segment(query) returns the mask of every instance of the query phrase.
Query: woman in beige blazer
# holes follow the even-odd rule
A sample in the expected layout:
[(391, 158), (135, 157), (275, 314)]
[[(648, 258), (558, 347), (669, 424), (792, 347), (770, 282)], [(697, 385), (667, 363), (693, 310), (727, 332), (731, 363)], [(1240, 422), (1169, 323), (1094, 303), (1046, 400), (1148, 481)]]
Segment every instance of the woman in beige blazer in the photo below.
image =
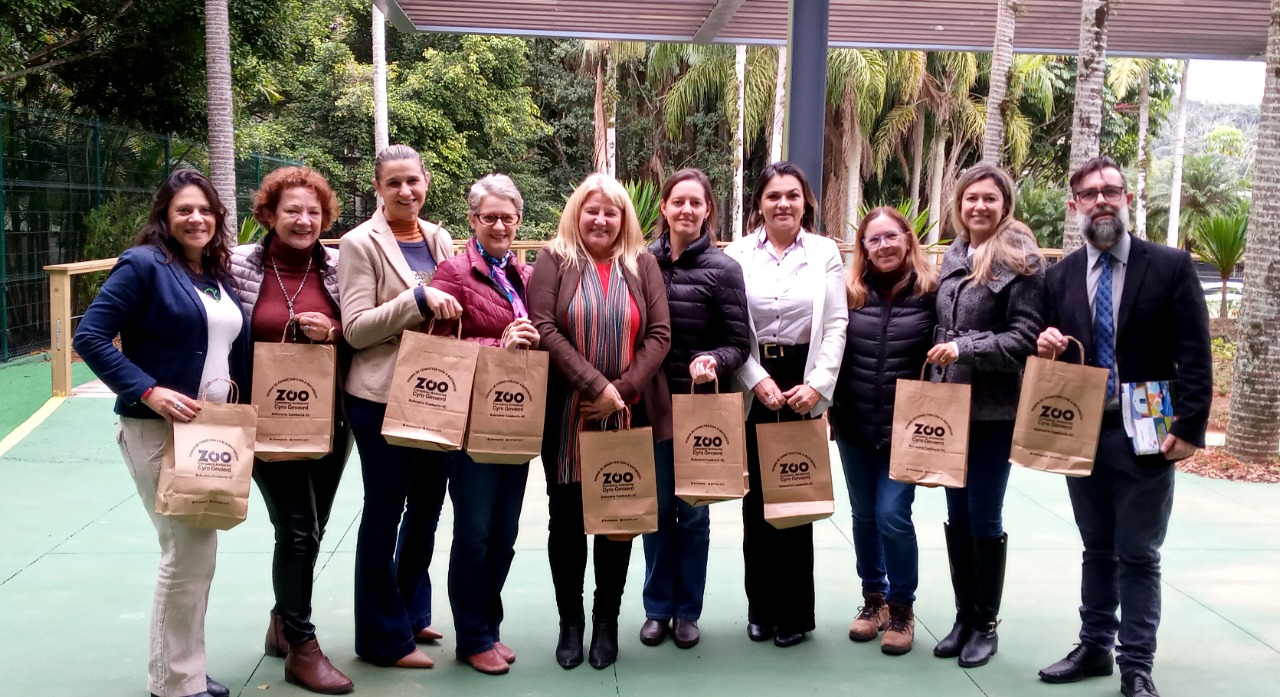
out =
[(383, 202), (372, 218), (343, 236), (338, 271), (345, 339), (356, 350), (345, 383), (349, 416), (359, 453), (365, 494), (357, 544), (355, 591), (355, 653), (375, 665), (414, 668), (432, 668), (433, 661), (416, 647), (416, 641), (434, 641), (442, 637), (431, 628), (431, 585), (429, 571), (436, 529), (446, 489), (446, 455), (388, 444), (380, 431), (402, 331), (418, 329), (428, 318), (455, 319), (462, 308), (450, 294), (428, 287), (438, 263), (454, 255), (452, 241), (444, 228), (418, 219), (430, 179), (417, 152), (405, 145), (393, 145), (381, 151), (376, 159), (374, 185)]

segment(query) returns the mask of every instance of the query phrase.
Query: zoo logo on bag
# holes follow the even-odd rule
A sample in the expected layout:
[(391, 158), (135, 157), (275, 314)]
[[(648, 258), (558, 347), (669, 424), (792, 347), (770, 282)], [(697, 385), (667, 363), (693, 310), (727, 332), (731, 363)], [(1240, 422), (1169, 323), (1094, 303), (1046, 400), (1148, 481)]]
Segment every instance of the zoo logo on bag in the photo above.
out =
[(690, 447), (690, 459), (695, 462), (722, 462), (725, 457), (724, 447), (730, 440), (722, 429), (712, 424), (702, 424), (693, 428), (684, 440), (685, 447)]
[(636, 494), (636, 487), (642, 479), (641, 473), (631, 463), (620, 460), (614, 460), (603, 465), (597, 470), (593, 480), (599, 484), (603, 499), (622, 498), (634, 498)]
[(909, 437), (909, 447), (913, 449), (934, 452), (945, 452), (948, 436), (953, 435), (955, 431), (947, 420), (935, 414), (927, 413), (918, 415), (908, 421), (907, 430)]
[(266, 390), (266, 401), (269, 405), (269, 416), (276, 417), (305, 417), (310, 415), (317, 391), (312, 384), (297, 378), (285, 378), (278, 381)]
[(801, 486), (808, 486), (817, 467), (815, 462), (806, 454), (796, 451), (792, 451), (783, 454), (775, 460), (770, 468), (782, 488)]
[(408, 378), (411, 390), (409, 400), (413, 404), (435, 407), (442, 407), (447, 404), (450, 394), (457, 394), (457, 384), (453, 377), (441, 369), (433, 367), (426, 367), (413, 372)]
[(1031, 414), (1035, 420), (1034, 431), (1063, 436), (1072, 436), (1084, 415), (1079, 405), (1072, 400), (1061, 395), (1051, 395), (1043, 398), (1035, 403), (1031, 408)]
[(502, 379), (490, 387), (485, 393), (488, 412), (488, 416), (495, 418), (508, 418), (515, 419), (524, 418), (529, 407), (533, 400), (532, 393), (527, 386), (517, 380), (507, 379)]
[(196, 442), (188, 451), (188, 462), (193, 462), (199, 476), (226, 479), (233, 478), (233, 464), (240, 463), (240, 456), (235, 447), (219, 439), (208, 438)]

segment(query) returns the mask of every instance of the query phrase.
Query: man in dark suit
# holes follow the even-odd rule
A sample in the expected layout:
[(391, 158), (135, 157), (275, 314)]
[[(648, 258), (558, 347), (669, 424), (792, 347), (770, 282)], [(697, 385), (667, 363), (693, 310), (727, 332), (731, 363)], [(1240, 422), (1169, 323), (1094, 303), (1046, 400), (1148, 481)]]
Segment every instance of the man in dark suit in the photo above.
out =
[[(1112, 647), (1116, 648), (1122, 692), (1126, 697), (1159, 697), (1151, 676), (1160, 614), (1160, 548), (1164, 540), (1173, 500), (1174, 463), (1203, 447), (1213, 385), (1207, 307), (1188, 252), (1139, 240), (1128, 233), (1130, 193), (1119, 167), (1110, 158), (1100, 157), (1089, 161), (1070, 177), (1070, 207), (1088, 244), (1049, 269), (1046, 278), (1046, 315), (1049, 327), (1040, 334), (1037, 347), (1040, 357), (1079, 361), (1078, 351), (1065, 337), (1075, 337), (1084, 345), (1086, 364), (1109, 370), (1102, 426), (1092, 475), (1066, 481), (1083, 544), (1079, 645), (1063, 659), (1038, 673), (1044, 682), (1063, 683), (1113, 674)], [(1171, 380), (1175, 420), (1156, 455), (1136, 455), (1121, 418), (1119, 397), (1124, 383)]]

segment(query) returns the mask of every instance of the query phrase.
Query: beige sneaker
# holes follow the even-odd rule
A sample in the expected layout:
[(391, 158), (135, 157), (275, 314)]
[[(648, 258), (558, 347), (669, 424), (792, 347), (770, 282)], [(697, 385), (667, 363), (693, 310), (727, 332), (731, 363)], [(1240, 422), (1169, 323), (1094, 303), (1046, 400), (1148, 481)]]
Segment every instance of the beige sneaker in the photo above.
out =
[(915, 618), (911, 604), (888, 603), (889, 621), (881, 640), (881, 648), (883, 653), (891, 655), (900, 655), (910, 652), (913, 643)]
[(860, 609), (859, 614), (850, 625), (849, 636), (851, 640), (861, 642), (870, 641), (876, 638), (879, 632), (889, 625), (889, 611), (882, 593), (864, 593), (864, 604)]

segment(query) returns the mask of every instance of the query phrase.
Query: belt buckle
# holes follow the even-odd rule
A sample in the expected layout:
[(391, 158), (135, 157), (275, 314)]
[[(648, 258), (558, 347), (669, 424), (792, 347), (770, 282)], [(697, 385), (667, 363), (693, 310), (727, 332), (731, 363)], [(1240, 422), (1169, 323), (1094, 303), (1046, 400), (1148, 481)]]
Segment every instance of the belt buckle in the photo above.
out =
[(775, 343), (767, 343), (762, 346), (762, 354), (764, 358), (771, 359), (776, 359), (785, 356), (784, 347)]

